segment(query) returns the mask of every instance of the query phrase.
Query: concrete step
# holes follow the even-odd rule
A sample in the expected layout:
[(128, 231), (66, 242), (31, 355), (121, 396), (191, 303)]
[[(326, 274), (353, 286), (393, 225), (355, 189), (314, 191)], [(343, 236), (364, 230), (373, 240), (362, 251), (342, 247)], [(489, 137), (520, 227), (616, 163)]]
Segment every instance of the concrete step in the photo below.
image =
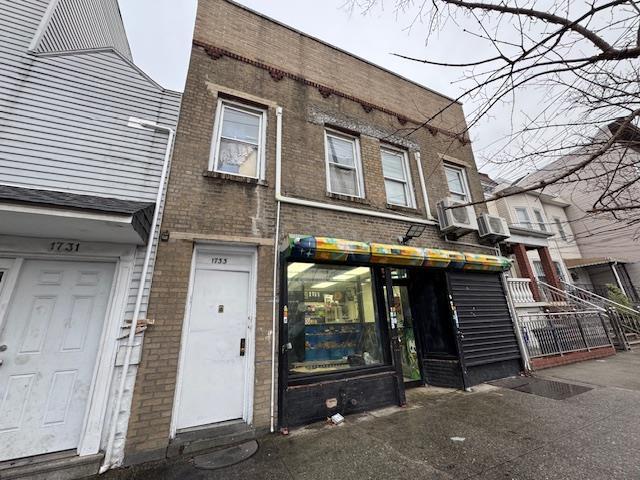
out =
[(172, 458), (179, 456), (192, 456), (201, 452), (214, 450), (232, 446), (252, 440), (256, 439), (256, 434), (254, 428), (241, 421), (234, 421), (213, 425), (206, 428), (193, 429), (185, 431), (181, 431), (169, 445), (167, 449), (167, 457)]
[(100, 466), (104, 457), (102, 453), (84, 456), (78, 456), (75, 450), (42, 455), (4, 462), (0, 462), (0, 480), (28, 479), (33, 480), (74, 480), (84, 478), (98, 474)]

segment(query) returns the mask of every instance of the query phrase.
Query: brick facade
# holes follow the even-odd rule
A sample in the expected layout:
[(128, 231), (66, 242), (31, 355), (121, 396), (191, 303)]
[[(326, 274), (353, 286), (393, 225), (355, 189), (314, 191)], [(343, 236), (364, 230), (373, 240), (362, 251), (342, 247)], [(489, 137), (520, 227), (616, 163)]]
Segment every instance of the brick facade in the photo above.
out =
[[(255, 428), (267, 429), (270, 421), (271, 358), (272, 338), (272, 287), (276, 206), (275, 197), (276, 106), (283, 107), (282, 193), (287, 196), (364, 209), (427, 218), (414, 154), (419, 151), (432, 215), (436, 213), (436, 202), (449, 194), (442, 166), (443, 154), (466, 168), (473, 199), (484, 198), (471, 147), (458, 133), (466, 128), (461, 105), (433, 92), (225, 0), (200, 1), (193, 48), (177, 134), (162, 229), (170, 238), (159, 246), (148, 314), (157, 322), (145, 335), (144, 348), (136, 385), (126, 446), (128, 463), (163, 456), (168, 443), (182, 329), (195, 240), (256, 244), (258, 251), (258, 280), (256, 330), (256, 361), (253, 415)], [(248, 182), (208, 172), (216, 103), (222, 95), (264, 105), (267, 111), (265, 182)], [(392, 243), (405, 232), (411, 223), (282, 203), (281, 207), (280, 240), (293, 233)], [(346, 130), (359, 136), (366, 197), (357, 201), (338, 198), (326, 193), (324, 138), (325, 125)], [(398, 208), (387, 205), (380, 154), (382, 139), (407, 149), (417, 209)], [(444, 241), (434, 223), (411, 245), (455, 249), (462, 248)], [(294, 77), (300, 76), (346, 94), (330, 94)], [(284, 77), (247, 61), (253, 59), (293, 75)], [(214, 45), (237, 54), (237, 58), (217, 54), (201, 45)], [(404, 119), (421, 119), (434, 114), (430, 129)], [(380, 109), (363, 106), (348, 95), (363, 99)], [(464, 246), (465, 250), (487, 253), (486, 249)], [(462, 238), (467, 242), (478, 242), (475, 234)], [(442, 114), (434, 115), (448, 105)]]
[(531, 359), (530, 361), (532, 369), (538, 370), (590, 360), (611, 356), (616, 354), (615, 348), (612, 346), (608, 346), (585, 351), (567, 353), (563, 355), (556, 355), (545, 357)]

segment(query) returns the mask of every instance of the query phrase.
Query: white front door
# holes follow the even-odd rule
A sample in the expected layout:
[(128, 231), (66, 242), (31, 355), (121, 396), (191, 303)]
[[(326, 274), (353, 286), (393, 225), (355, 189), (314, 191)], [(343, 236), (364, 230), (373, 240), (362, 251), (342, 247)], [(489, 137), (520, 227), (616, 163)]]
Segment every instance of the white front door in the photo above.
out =
[[(243, 418), (246, 397), (247, 359), (249, 344), (254, 339), (249, 337), (251, 290), (251, 271), (234, 270), (234, 264), (246, 266), (252, 258), (247, 256), (218, 255), (198, 255), (200, 266), (196, 265), (188, 323), (183, 344), (183, 358), (181, 370), (181, 387), (178, 401), (176, 425), (177, 429), (200, 426), (223, 421)], [(217, 264), (220, 269), (215, 268), (217, 262), (225, 262)]]
[(80, 441), (99, 343), (109, 297), (115, 264), (37, 260), (27, 260), (23, 264), (0, 336), (0, 461), (34, 455), (77, 448)]

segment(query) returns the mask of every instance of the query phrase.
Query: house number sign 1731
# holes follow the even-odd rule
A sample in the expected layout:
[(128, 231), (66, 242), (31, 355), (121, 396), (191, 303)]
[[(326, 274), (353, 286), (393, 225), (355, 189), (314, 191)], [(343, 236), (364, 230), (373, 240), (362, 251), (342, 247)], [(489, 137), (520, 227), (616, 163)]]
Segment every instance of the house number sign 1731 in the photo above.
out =
[(66, 242), (54, 241), (49, 243), (49, 251), (62, 252), (78, 252), (80, 247), (80, 242)]

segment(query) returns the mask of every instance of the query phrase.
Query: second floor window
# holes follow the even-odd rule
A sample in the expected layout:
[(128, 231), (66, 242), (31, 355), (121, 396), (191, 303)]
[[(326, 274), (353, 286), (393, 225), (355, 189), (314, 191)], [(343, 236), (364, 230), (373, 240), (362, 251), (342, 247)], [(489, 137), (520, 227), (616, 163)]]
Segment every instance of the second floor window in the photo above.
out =
[(327, 190), (331, 193), (363, 198), (364, 192), (359, 149), (358, 138), (327, 130), (325, 134), (326, 165), (327, 171)]
[(533, 209), (533, 213), (534, 213), (537, 225), (539, 230), (547, 232), (547, 226), (543, 215), (541, 210), (535, 209)]
[(523, 207), (516, 207), (515, 210), (518, 225), (525, 228), (532, 229), (532, 224), (527, 209)]
[(554, 221), (554, 222), (556, 226), (557, 232), (563, 241), (567, 241), (567, 236), (562, 223), (561, 219), (555, 216)]
[(381, 152), (383, 173), (387, 200), (388, 204), (410, 207), (415, 207), (410, 179), (409, 166), (406, 152), (388, 148), (382, 148)]
[(263, 178), (264, 150), (264, 130), (266, 111), (222, 100), (218, 104), (214, 135), (214, 141), (212, 147), (212, 170), (222, 173), (226, 173), (245, 177), (258, 178)]
[(451, 197), (462, 202), (469, 202), (471, 198), (465, 172), (464, 169), (456, 166), (445, 164), (445, 172), (449, 190)]

